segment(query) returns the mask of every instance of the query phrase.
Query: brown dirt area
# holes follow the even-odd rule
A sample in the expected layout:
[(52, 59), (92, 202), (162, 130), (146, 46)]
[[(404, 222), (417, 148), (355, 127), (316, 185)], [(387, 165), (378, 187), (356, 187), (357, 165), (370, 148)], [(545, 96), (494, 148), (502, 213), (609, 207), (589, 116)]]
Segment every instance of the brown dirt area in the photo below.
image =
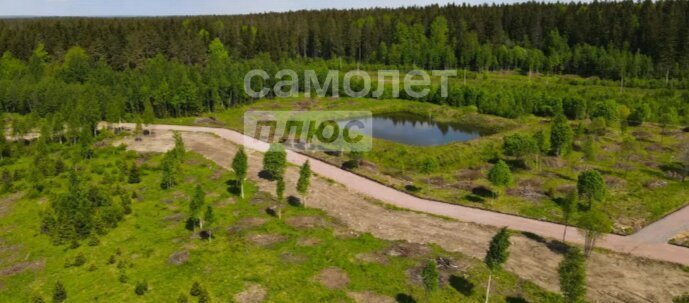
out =
[[(331, 183), (322, 178), (317, 177), (312, 180), (312, 187), (308, 206), (325, 210), (328, 214), (357, 232), (368, 232), (379, 238), (389, 240), (399, 240), (423, 244), (433, 243), (449, 251), (456, 251), (475, 258), (483, 259), (490, 240), (497, 230), (491, 227), (445, 219), (414, 212), (388, 209), (377, 203), (368, 203), (367, 198), (350, 191), (343, 185)], [(673, 296), (679, 295), (689, 289), (689, 272), (684, 271), (679, 266), (616, 254), (595, 252), (588, 263), (588, 298), (594, 302), (670, 302)], [(510, 259), (506, 265), (506, 269), (551, 291), (559, 291), (557, 267), (562, 258), (561, 254), (542, 242), (519, 235), (513, 235)], [(230, 160), (238, 149), (237, 145), (209, 134), (199, 133), (183, 133), (187, 148), (195, 151), (229, 170)], [(173, 146), (172, 133), (159, 131), (154, 137), (146, 137), (138, 143), (131, 138), (123, 141), (128, 144), (130, 149), (147, 152), (153, 151), (162, 152)], [(275, 183), (257, 177), (261, 167), (262, 153), (249, 151), (250, 164), (248, 177), (256, 183), (261, 191), (274, 192)], [(294, 194), (295, 183), (298, 178), (298, 167), (289, 166), (286, 173), (286, 196)]]
[(311, 217), (302, 216), (298, 217), (291, 217), (285, 219), (285, 223), (290, 226), (297, 229), (303, 229), (320, 228), (326, 226), (326, 221), (321, 217)]
[(287, 240), (286, 236), (275, 234), (253, 234), (248, 236), (247, 237), (248, 241), (256, 245), (263, 247), (267, 247)]
[(0, 277), (10, 276), (21, 273), (28, 270), (35, 271), (42, 269), (45, 265), (45, 260), (39, 260), (35, 261), (32, 261), (16, 263), (13, 264), (8, 267), (0, 269)]
[(310, 247), (318, 245), (320, 242), (321, 241), (317, 238), (308, 237), (304, 238), (300, 238), (297, 242), (297, 245), (304, 247)]
[(398, 301), (390, 297), (381, 295), (375, 293), (369, 292), (347, 292), (348, 296), (357, 303), (394, 303)]
[(17, 192), (19, 193), (14, 193), (7, 196), (2, 199), (0, 199), (0, 216), (4, 216), (10, 209), (13, 203), (20, 199), (25, 194), (22, 192)]
[(331, 267), (321, 271), (315, 278), (316, 280), (324, 286), (330, 289), (340, 289), (346, 287), (349, 282), (349, 279), (347, 273), (341, 269), (336, 267)]
[(261, 285), (255, 284), (249, 284), (245, 289), (245, 290), (239, 293), (234, 296), (234, 301), (240, 303), (259, 303), (265, 301), (267, 295), (267, 291)]

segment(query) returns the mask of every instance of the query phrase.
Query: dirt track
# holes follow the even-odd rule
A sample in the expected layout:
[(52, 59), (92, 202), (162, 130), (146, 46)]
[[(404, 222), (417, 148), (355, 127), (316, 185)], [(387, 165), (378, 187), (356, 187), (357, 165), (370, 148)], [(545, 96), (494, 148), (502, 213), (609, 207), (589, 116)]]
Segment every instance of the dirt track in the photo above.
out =
[[(482, 259), (489, 241), (496, 229), (489, 226), (444, 219), (416, 212), (391, 210), (376, 203), (369, 202), (370, 198), (363, 194), (339, 184), (318, 177), (313, 179), (312, 192), (309, 198), (309, 206), (323, 209), (355, 230), (361, 232), (369, 232), (378, 238), (424, 243), (434, 243), (448, 250), (457, 251)], [(689, 289), (689, 274), (677, 266), (613, 253), (594, 253), (588, 265), (589, 273), (589, 297), (595, 302), (669, 302), (673, 296)], [(552, 291), (558, 291), (556, 268), (561, 258), (556, 249), (550, 249), (549, 240), (514, 236), (511, 257), (507, 265), (507, 269)], [(183, 134), (188, 148), (197, 152), (227, 168), (237, 148), (237, 144), (206, 133), (194, 132)], [(142, 151), (164, 151), (172, 146), (171, 133), (163, 130), (167, 129), (207, 131), (203, 128), (170, 126), (154, 126), (158, 134), (154, 137), (147, 137), (142, 141), (125, 140), (131, 149)], [(258, 151), (250, 151), (250, 177), (263, 190), (273, 193), (275, 185), (257, 177), (262, 157)], [(292, 167), (287, 170), (287, 194), (293, 194), (294, 182), (297, 178), (297, 169)], [(242, 135), (226, 130), (210, 129), (213, 134), (220, 130), (223, 137), (235, 142), (242, 142)], [(314, 171), (321, 175), (321, 165), (329, 165), (311, 160)], [(289, 161), (298, 164), (303, 156), (290, 153)], [(383, 202), (396, 197), (385, 196), (387, 192), (371, 194), (375, 197), (383, 195)], [(335, 177), (326, 176), (339, 182), (343, 174), (349, 174), (340, 170)], [(562, 234), (560, 226), (553, 224), (551, 233)], [(494, 225), (509, 225), (500, 216)], [(265, 143), (251, 147), (265, 151)], [(432, 209), (431, 213), (437, 213), (443, 209)], [(479, 218), (475, 221), (487, 220), (491, 218)], [(545, 233), (545, 237), (551, 237), (550, 233)]]

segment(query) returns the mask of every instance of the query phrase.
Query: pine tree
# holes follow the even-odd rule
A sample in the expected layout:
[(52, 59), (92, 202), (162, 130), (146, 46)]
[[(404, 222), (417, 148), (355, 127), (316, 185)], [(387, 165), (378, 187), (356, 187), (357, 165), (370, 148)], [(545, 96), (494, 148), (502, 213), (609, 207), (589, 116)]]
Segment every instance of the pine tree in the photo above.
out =
[(300, 169), (299, 174), (299, 178), (297, 184), (297, 190), (302, 196), (302, 204), (306, 207), (306, 201), (310, 184), (311, 172), (309, 161), (307, 160)]
[(67, 298), (67, 293), (63, 285), (59, 280), (55, 285), (53, 293), (53, 302), (57, 303), (65, 301)]
[(204, 214), (204, 220), (206, 225), (207, 225), (209, 237), (208, 238), (209, 242), (211, 242), (212, 238), (212, 232), (211, 227), (215, 221), (215, 217), (214, 212), (212, 206), (208, 205)]
[(241, 198), (244, 198), (244, 183), (247, 175), (248, 165), (248, 159), (247, 155), (242, 147), (236, 154), (232, 162), (232, 167), (235, 173), (239, 187), (240, 195)]
[(209, 293), (206, 289), (202, 289), (202, 290), (198, 297), (198, 303), (208, 303), (212, 302), (211, 297)]
[(489, 301), (490, 292), (492, 279), (492, 275), (495, 270), (500, 270), (509, 257), (510, 238), (510, 234), (507, 228), (502, 228), (492, 239), (487, 253), (485, 257), (484, 262), (490, 271), (486, 293), (486, 303)]
[(177, 303), (189, 303), (189, 298), (184, 293), (180, 293), (180, 294), (177, 299)]
[(199, 214), (205, 203), (205, 193), (201, 185), (196, 185), (195, 191), (189, 204), (190, 217), (195, 221), (198, 219), (200, 223), (200, 228), (203, 229), (203, 221), (200, 220), (199, 219)]
[(179, 132), (175, 132), (174, 135), (174, 140), (175, 144), (173, 150), (173, 152), (178, 163), (180, 163), (183, 161), (186, 151), (185, 145), (182, 136)]
[(46, 303), (46, 302), (41, 295), (35, 294), (37, 295), (33, 295), (31, 301), (33, 303)]
[(161, 181), (161, 185), (160, 185), (162, 189), (169, 189), (173, 187), (177, 183), (176, 178), (177, 180), (176, 173), (177, 169), (177, 165), (172, 157), (168, 156), (172, 154), (169, 154), (167, 152), (161, 163), (161, 168), (162, 174)]
[(560, 287), (565, 303), (577, 303), (582, 301), (586, 295), (586, 259), (579, 249), (575, 247), (570, 247), (567, 252), (564, 258), (559, 265), (558, 271), (560, 278)]
[(128, 179), (128, 183), (132, 184), (136, 184), (140, 183), (140, 175), (139, 170), (136, 164), (134, 162), (131, 166), (129, 173)]
[(203, 290), (203, 289), (198, 281), (195, 281), (192, 285), (192, 286), (189, 293), (192, 296), (196, 296), (194, 297), (200, 296)]

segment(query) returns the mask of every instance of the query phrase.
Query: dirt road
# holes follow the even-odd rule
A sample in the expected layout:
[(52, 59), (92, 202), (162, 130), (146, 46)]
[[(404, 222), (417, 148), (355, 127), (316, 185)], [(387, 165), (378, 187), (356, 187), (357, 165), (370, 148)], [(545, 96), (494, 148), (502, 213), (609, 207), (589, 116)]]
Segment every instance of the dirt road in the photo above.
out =
[[(311, 158), (312, 169), (320, 176), (313, 180), (313, 191), (309, 198), (309, 206), (322, 209), (349, 226), (353, 230), (370, 233), (379, 238), (424, 243), (434, 243), (450, 251), (458, 251), (477, 258), (482, 258), (489, 241), (496, 230), (495, 226), (507, 226), (516, 230), (523, 230), (546, 237), (560, 238), (563, 226), (523, 218), (425, 200), (410, 196)], [(673, 296), (689, 289), (689, 274), (676, 265), (654, 262), (620, 254), (596, 252), (589, 261), (589, 295), (593, 302), (669, 302)], [(124, 142), (132, 149), (142, 151), (165, 151), (172, 146), (171, 134), (168, 130), (183, 131), (187, 147), (227, 168), (239, 144), (245, 144), (256, 151), (250, 151), (250, 177), (263, 191), (274, 192), (274, 184), (258, 177), (262, 156), (259, 151), (266, 151), (268, 144), (248, 138), (245, 143), (243, 135), (229, 130), (197, 127), (155, 125), (157, 136), (145, 138), (141, 143), (130, 139)], [(561, 259), (560, 251), (552, 241), (538, 237), (515, 236), (513, 240), (512, 255), (507, 265), (507, 269), (552, 291), (558, 291), (557, 265)], [(670, 259), (687, 262), (685, 249), (671, 247), (667, 250), (633, 249), (637, 242), (624, 237), (610, 236), (603, 243), (606, 247), (623, 248), (622, 252), (654, 252), (661, 256), (672, 255), (676, 250), (685, 253)], [(457, 219), (464, 222), (443, 219), (422, 213), (392, 210), (372, 201), (377, 200), (400, 207)], [(287, 194), (291, 194), (298, 172), (294, 166), (287, 170)], [(290, 152), (287, 157), (291, 163), (299, 164), (306, 160), (305, 156)], [(581, 237), (577, 235), (570, 238), (574, 242), (581, 242)], [(656, 244), (656, 247), (670, 247)], [(330, 182), (322, 177), (336, 181)]]
[[(321, 176), (328, 178), (346, 186), (350, 190), (381, 201), (406, 209), (447, 217), (467, 222), (500, 227), (505, 226), (513, 230), (528, 232), (547, 238), (559, 239), (563, 232), (563, 225), (478, 209), (423, 199), (407, 194), (321, 161), (292, 151), (288, 151), (288, 161), (299, 166), (308, 159), (314, 172)], [(681, 264), (689, 266), (689, 249), (667, 244), (667, 241), (689, 224), (689, 208), (686, 208), (656, 223), (641, 231), (639, 235), (628, 237), (613, 235), (608, 235), (598, 242), (598, 246), (614, 251), (653, 259)], [(187, 126), (163, 125), (156, 125), (152, 127), (158, 130), (211, 133), (236, 144), (244, 145), (248, 148), (262, 152), (268, 150), (268, 144), (227, 129)], [(583, 236), (577, 232), (573, 231), (569, 235), (566, 241), (578, 244), (583, 244), (584, 240)], [(134, 125), (125, 125), (130, 128)]]

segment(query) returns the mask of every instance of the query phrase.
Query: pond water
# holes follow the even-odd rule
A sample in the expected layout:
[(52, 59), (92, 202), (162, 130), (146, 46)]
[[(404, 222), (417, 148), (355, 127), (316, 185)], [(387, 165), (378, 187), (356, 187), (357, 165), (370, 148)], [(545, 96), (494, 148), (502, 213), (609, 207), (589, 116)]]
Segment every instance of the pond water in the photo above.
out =
[[(376, 115), (372, 117), (372, 136), (376, 138), (397, 142), (403, 144), (417, 146), (433, 146), (442, 145), (454, 142), (463, 142), (478, 138), (489, 134), (478, 129), (469, 127), (455, 123), (436, 122), (429, 117), (420, 115), (401, 112)], [(345, 124), (348, 120), (340, 121), (341, 124)]]

